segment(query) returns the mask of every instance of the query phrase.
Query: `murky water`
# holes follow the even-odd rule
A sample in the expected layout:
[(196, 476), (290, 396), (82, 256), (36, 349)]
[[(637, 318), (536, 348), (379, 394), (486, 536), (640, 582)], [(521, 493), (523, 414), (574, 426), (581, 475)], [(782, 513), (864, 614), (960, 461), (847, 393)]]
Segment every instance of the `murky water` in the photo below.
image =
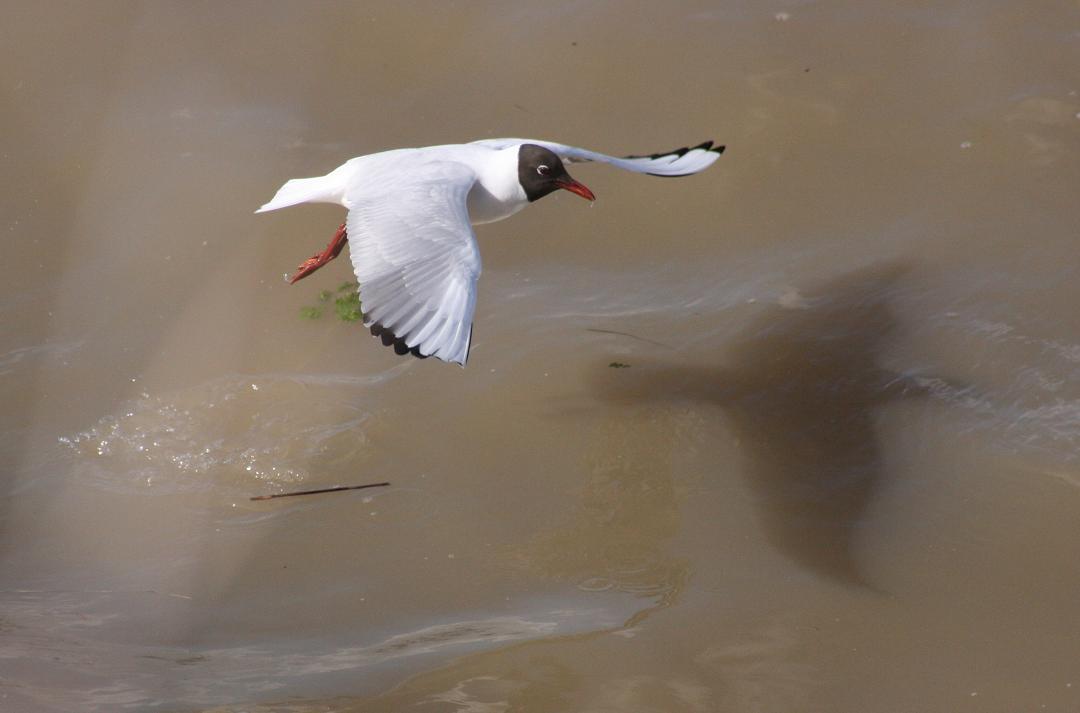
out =
[[(1063, 711), (1080, 709), (1080, 111), (1080, 6), (1070, 2), (427, 4), (15, 4), (0, 32), (4, 256), (0, 356), (0, 708), (6, 711), (875, 711)], [(252, 216), (286, 178), (324, 173), (349, 157), (378, 150), (506, 135), (548, 138), (622, 154), (658, 150), (714, 138), (729, 149), (707, 174), (664, 182), (587, 165), (575, 173), (600, 196), (593, 210), (571, 195), (549, 198), (509, 221), (478, 229), (485, 263), (469, 367), (397, 358), (357, 325), (299, 314), (350, 277), (343, 259), (290, 288), (280, 276), (326, 243), (342, 215), (327, 205)], [(390, 488), (259, 503), (250, 495), (385, 480)]]

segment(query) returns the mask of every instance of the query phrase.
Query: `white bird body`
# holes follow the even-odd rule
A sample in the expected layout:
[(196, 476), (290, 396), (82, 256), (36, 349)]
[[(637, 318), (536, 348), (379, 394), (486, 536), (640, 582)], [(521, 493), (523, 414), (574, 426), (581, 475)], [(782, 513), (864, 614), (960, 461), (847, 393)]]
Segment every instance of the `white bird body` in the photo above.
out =
[(468, 356), (481, 260), (471, 225), (501, 221), (559, 187), (593, 200), (593, 192), (568, 176), (561, 162), (598, 161), (636, 172), (667, 176), (690, 175), (710, 166), (724, 149), (708, 142), (697, 147), (648, 156), (618, 158), (556, 143), (521, 139), (495, 139), (470, 143), (386, 151), (352, 159), (325, 176), (290, 180), (257, 213), (309, 202), (339, 203), (349, 211), (347, 220), (325, 251), (304, 263), (292, 281), (300, 279), (335, 257), (348, 237), (351, 258), (359, 284), (365, 325), (400, 353), (410, 352), (464, 365)]
[(518, 146), (496, 149), (474, 144), (430, 146), (422, 149), (409, 148), (392, 150), (351, 159), (327, 175), (313, 178), (294, 179), (285, 184), (272, 200), (255, 212), (265, 212), (302, 203), (322, 202), (339, 204), (351, 211), (366, 193), (359, 185), (367, 180), (381, 181), (395, 174), (407, 177), (424, 175), (432, 165), (447, 161), (468, 166), (475, 175), (474, 184), (468, 195), (467, 205), (470, 221), (474, 225), (495, 222), (511, 216), (528, 205), (528, 199), (518, 179)]

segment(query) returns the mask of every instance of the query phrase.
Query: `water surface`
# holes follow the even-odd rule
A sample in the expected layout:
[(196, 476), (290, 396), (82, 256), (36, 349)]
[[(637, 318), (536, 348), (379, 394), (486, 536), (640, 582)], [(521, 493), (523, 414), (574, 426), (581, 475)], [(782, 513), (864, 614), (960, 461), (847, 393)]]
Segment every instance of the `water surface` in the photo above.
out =
[[(762, 3), (328, 4), (255, 3), (15, 4), (0, 41), (5, 279), (0, 290), (0, 708), (22, 711), (802, 711), (1071, 710), (1080, 707), (1080, 324), (1076, 225), (1080, 219), (1080, 9), (1070, 3)], [(350, 277), (344, 259), (291, 287), (280, 276), (327, 243), (342, 214), (329, 205), (252, 215), (286, 178), (322, 174), (352, 156), (388, 148), (528, 135), (624, 154), (662, 150), (713, 138), (729, 149), (705, 175), (668, 182), (582, 165), (574, 173), (600, 196), (594, 208), (566, 194), (478, 232), (484, 264), (469, 367), (398, 358), (356, 324), (299, 315)], [(250, 495), (386, 479), (389, 489), (255, 503)]]

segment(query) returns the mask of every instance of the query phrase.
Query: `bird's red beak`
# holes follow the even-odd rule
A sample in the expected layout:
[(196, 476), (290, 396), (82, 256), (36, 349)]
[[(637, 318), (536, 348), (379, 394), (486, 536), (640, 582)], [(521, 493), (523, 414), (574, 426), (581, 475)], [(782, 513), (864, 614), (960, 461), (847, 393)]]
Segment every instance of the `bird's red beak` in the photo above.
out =
[(567, 179), (560, 179), (555, 181), (555, 185), (559, 188), (573, 193), (580, 196), (585, 199), (591, 201), (595, 201), (596, 197), (588, 187), (571, 178), (567, 177)]

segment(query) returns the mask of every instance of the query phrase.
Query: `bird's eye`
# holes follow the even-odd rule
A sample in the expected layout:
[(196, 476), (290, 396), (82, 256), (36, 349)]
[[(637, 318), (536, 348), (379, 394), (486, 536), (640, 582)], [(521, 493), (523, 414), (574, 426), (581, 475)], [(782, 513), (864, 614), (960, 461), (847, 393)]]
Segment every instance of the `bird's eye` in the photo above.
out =
[(548, 175), (550, 168), (546, 165), (539, 165), (537, 168), (537, 173), (540, 175)]

